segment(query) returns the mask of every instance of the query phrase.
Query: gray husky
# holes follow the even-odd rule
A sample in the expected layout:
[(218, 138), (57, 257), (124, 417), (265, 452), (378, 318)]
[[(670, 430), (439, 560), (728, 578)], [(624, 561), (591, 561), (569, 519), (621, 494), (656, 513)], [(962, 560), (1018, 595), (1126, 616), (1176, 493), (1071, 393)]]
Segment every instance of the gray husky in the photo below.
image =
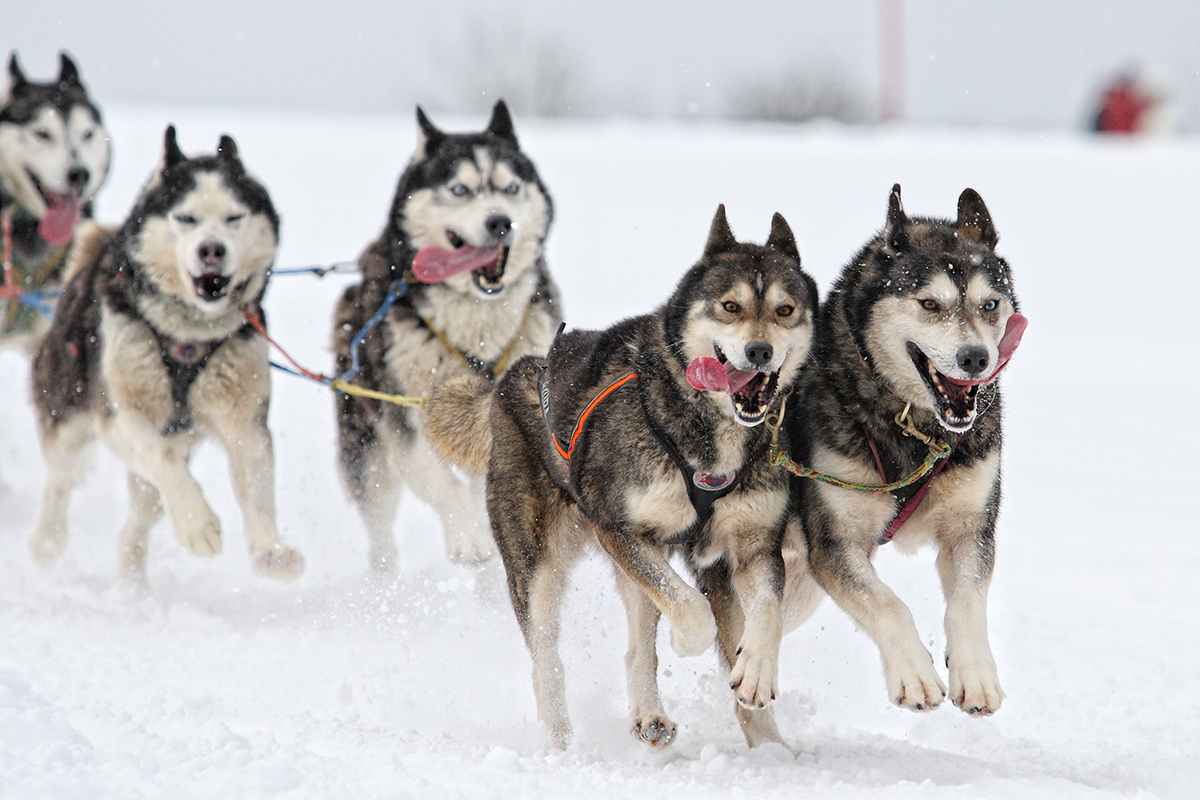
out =
[[(656, 629), (662, 613), (670, 620), (672, 648), (685, 657), (704, 653), (716, 638), (736, 701), (737, 715), (750, 745), (780, 738), (765, 709), (776, 696), (785, 566), (781, 551), (789, 504), (787, 474), (767, 463), (768, 432), (762, 423), (807, 360), (817, 298), (815, 283), (802, 271), (792, 231), (777, 213), (766, 246), (736, 242), (721, 207), (714, 218), (703, 256), (684, 276), (668, 302), (651, 314), (628, 319), (604, 331), (574, 331), (558, 337), (546, 358), (523, 358), (495, 385), (469, 376), (442, 384), (431, 399), (428, 432), (441, 453), (470, 472), (487, 472), (487, 505), (493, 533), (505, 565), (512, 603), (531, 655), (538, 714), (558, 747), (570, 738), (562, 665), (557, 650), (560, 602), (570, 566), (588, 543), (598, 543), (614, 561), (619, 589), (628, 611), (630, 643), (626, 661), (632, 734), (654, 747), (670, 744), (677, 729), (664, 712), (657, 688)], [(700, 591), (685, 582), (668, 561), (677, 552), (696, 574)]]
[(189, 457), (204, 436), (216, 437), (228, 454), (236, 496), (243, 510), (245, 534), (256, 572), (289, 581), (304, 569), (300, 554), (280, 542), (275, 524), (273, 440), (267, 427), (269, 387), (267, 344), (246, 318), (262, 315), (261, 301), (278, 243), (278, 217), (265, 189), (245, 171), (232, 138), (222, 136), (215, 155), (187, 158), (178, 147), (173, 126), (167, 128), (162, 160), (124, 225), (114, 232), (94, 228), (82, 236), (68, 268), (70, 276), (53, 321), (34, 358), (33, 391), (48, 476), (29, 543), (37, 560), (49, 563), (66, 547), (68, 495), (80, 479), (82, 450), (97, 436), (128, 466), (131, 509), (120, 539), (121, 568), (130, 578), (143, 578), (148, 531), (166, 511), (178, 540), (198, 555), (213, 555), (221, 550), (220, 524), (188, 469)]
[[(506, 105), (498, 101), (487, 129), (478, 134), (448, 134), (435, 127), (418, 107), (417, 151), (401, 176), (388, 220), (380, 237), (358, 258), (363, 280), (347, 290), (336, 308), (333, 336), (339, 375), (352, 368), (352, 341), (381, 306), (395, 281), (407, 289), (357, 351), (361, 364), (353, 382), (374, 391), (426, 398), (439, 380), (468, 372), (493, 380), (524, 355), (545, 353), (559, 324), (558, 292), (545, 267), (544, 245), (552, 217), (552, 201), (531, 160), (520, 149)], [(404, 484), (436, 509), (443, 525), (447, 554), (455, 561), (480, 561), (495, 552), (486, 526), (482, 485), (452, 470), (434, 456), (424, 434), (424, 411), (343, 394), (337, 399), (341, 473), (348, 492), (359, 509), (369, 535), (369, 563), (378, 570), (394, 570), (397, 553), (391, 528)]]
[(58, 79), (48, 83), (28, 82), (13, 52), (8, 65), (8, 82), (0, 99), (0, 217), (11, 232), (11, 288), (0, 300), (0, 343), (17, 344), (31, 351), (48, 324), (41, 309), (50, 307), (52, 301), (46, 297), (35, 303), (21, 302), (12, 297), (12, 288), (22, 292), (49, 293), (59, 290), (66, 254), (80, 219), (91, 217), (93, 198), (108, 176), (111, 146), (98, 109), (90, 99), (72, 59), (61, 53)]
[(788, 572), (789, 583), (815, 580), (879, 645), (889, 698), (902, 707), (923, 711), (939, 706), (947, 691), (904, 603), (879, 578), (870, 561), (878, 547), (893, 539), (905, 551), (932, 543), (946, 601), (945, 628), (950, 700), (969, 714), (990, 715), (1000, 707), (1003, 695), (987, 636), (986, 601), (993, 567), (995, 523), (1000, 501), (1001, 399), (997, 377), (1016, 347), (1027, 322), (1019, 312), (1008, 263), (994, 251), (998, 237), (982, 198), (969, 188), (960, 195), (956, 220), (908, 217), (902, 209), (898, 184), (890, 195), (886, 226), (846, 266), (822, 307), (811, 367), (802, 377), (787, 422), (794, 460), (816, 471), (865, 486), (899, 482), (922, 465), (939, 441), (950, 450), (922, 479), (890, 492), (863, 492), (800, 478), (793, 485), (806, 540), (811, 571)]

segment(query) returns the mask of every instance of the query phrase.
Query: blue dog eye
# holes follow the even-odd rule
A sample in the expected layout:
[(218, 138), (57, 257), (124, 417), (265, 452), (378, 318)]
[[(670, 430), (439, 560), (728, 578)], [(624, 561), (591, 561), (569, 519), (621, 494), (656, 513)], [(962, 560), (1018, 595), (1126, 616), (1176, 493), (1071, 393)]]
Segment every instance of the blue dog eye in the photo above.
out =
[(177, 214), (175, 217), (178, 222), (182, 224), (195, 224), (197, 220), (194, 216), (186, 214)]
[(986, 302), (983, 307), (985, 311), (991, 311), (996, 309), (999, 303), (993, 299)]
[(520, 186), (518, 182), (513, 182), (506, 187), (505, 192), (510, 195), (516, 195), (520, 190)]
[(466, 196), (469, 192), (468, 188), (463, 183), (453, 185), (450, 190), (453, 195), (459, 197)]

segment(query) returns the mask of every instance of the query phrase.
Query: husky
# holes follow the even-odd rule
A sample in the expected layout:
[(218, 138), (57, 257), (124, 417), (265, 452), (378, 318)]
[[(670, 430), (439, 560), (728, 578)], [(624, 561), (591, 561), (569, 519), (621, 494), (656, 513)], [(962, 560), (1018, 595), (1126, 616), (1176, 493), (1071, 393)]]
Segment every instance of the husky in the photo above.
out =
[(166, 512), (179, 542), (201, 556), (221, 551), (221, 526), (188, 468), (188, 459), (205, 436), (215, 437), (227, 452), (254, 570), (285, 581), (298, 577), (305, 563), (298, 552), (281, 544), (275, 524), (273, 440), (267, 426), (269, 385), (267, 344), (248, 320), (262, 317), (261, 302), (278, 244), (279, 219), (265, 188), (246, 172), (232, 138), (221, 136), (215, 155), (189, 158), (179, 148), (174, 127), (167, 127), (161, 161), (126, 222), (116, 231), (94, 228), (82, 234), (58, 308), (33, 362), (33, 392), (47, 477), (29, 541), (37, 561), (51, 563), (66, 547), (68, 495), (79, 481), (81, 452), (97, 435), (129, 467), (130, 512), (120, 536), (120, 566), (126, 577), (143, 580), (149, 528)]
[[(553, 214), (552, 199), (528, 156), (520, 149), (507, 106), (499, 100), (483, 133), (449, 134), (437, 129), (418, 106), (416, 152), (401, 176), (385, 229), (358, 259), (363, 281), (347, 289), (336, 308), (333, 337), (339, 375), (352, 370), (356, 354), (360, 365), (354, 383), (373, 390), (423, 398), (444, 378), (469, 372), (493, 380), (524, 355), (544, 355), (561, 320), (558, 291), (547, 270), (543, 249)], [(383, 572), (394, 570), (398, 552), (391, 531), (402, 487), (407, 485), (439, 513), (449, 558), (463, 563), (482, 562), (495, 552), (486, 526), (482, 484), (454, 471), (434, 456), (423, 429), (425, 412), (340, 393), (337, 400), (340, 472), (348, 492), (361, 514), (369, 535), (369, 564)], [(395, 281), (408, 289), (353, 355), (352, 341), (382, 305)]]
[[(511, 600), (533, 662), (533, 681), (538, 713), (556, 747), (564, 747), (570, 739), (562, 666), (557, 650), (560, 604), (569, 568), (588, 544), (597, 543), (611, 557), (628, 615), (630, 645), (626, 659), (632, 735), (653, 747), (665, 747), (676, 737), (676, 725), (665, 715), (657, 687), (656, 631), (661, 614), (671, 621), (671, 647), (682, 656), (700, 655), (716, 640), (734, 693), (736, 713), (750, 746), (780, 738), (765, 710), (776, 696), (785, 567), (781, 550), (789, 506), (787, 475), (765, 459), (770, 439), (763, 421), (808, 358), (817, 304), (816, 284), (802, 271), (794, 237), (784, 218), (776, 213), (766, 245), (737, 242), (720, 207), (714, 217), (704, 251), (663, 307), (600, 331), (574, 331), (558, 336), (546, 358), (524, 357), (494, 386), (472, 375), (442, 383), (430, 400), (428, 432), (441, 454), (472, 474), (486, 471), (488, 519), (507, 573)], [(699, 590), (688, 584), (668, 562), (677, 553), (696, 574)]]
[(1008, 264), (996, 251), (998, 236), (984, 201), (972, 188), (961, 192), (955, 220), (906, 216), (897, 184), (890, 195), (885, 227), (847, 264), (822, 306), (811, 367), (803, 374), (786, 422), (794, 460), (818, 472), (863, 486), (904, 482), (939, 447), (949, 451), (922, 479), (888, 493), (858, 491), (803, 478), (792, 482), (810, 568), (789, 573), (789, 583), (815, 580), (880, 647), (888, 695), (898, 706), (915, 710), (936, 709), (948, 693), (904, 603), (881, 581), (871, 563), (876, 550), (890, 540), (907, 552), (932, 543), (945, 598), (946, 661), (951, 702), (972, 715), (991, 715), (1004, 698), (987, 635), (986, 600), (994, 563), (994, 528), (999, 507), (1002, 409), (998, 376), (1019, 343), (1027, 321), (1020, 313)]
[[(0, 344), (17, 345), (31, 353), (48, 324), (45, 310), (53, 306), (48, 296), (60, 289), (63, 266), (79, 220), (91, 217), (93, 198), (107, 178), (110, 162), (110, 143), (98, 108), (90, 99), (73, 60), (62, 52), (59, 75), (52, 83), (38, 83), (27, 81), (14, 51), (9, 60), (7, 85), (0, 99), (0, 217), (6, 230), (4, 250), (11, 249), (12, 274), (3, 276), (6, 290), (0, 293)], [(34, 292), (38, 302), (18, 301), (17, 293)]]

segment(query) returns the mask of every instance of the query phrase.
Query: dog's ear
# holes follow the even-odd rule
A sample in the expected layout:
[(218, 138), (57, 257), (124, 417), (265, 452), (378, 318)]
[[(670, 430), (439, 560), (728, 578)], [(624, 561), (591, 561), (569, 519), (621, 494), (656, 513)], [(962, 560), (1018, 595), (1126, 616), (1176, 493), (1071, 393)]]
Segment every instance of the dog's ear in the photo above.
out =
[(225, 161), (236, 162), (240, 163), (237, 146), (233, 138), (226, 134), (224, 134), (220, 137), (216, 152), (218, 159)]
[(168, 125), (164, 134), (164, 142), (162, 154), (153, 174), (142, 189), (140, 195), (145, 195), (162, 184), (164, 175), (167, 170), (186, 160), (186, 157), (178, 146), (174, 125)]
[(70, 57), (64, 52), (60, 52), (60, 72), (57, 81), (58, 85), (72, 86), (82, 88), (82, 84), (80, 78), (78, 68)]
[(901, 202), (901, 188), (899, 183), (893, 185), (889, 198), (887, 220), (884, 235), (886, 245), (895, 252), (901, 252), (908, 248), (909, 241), (907, 228), (908, 220)]
[(999, 240), (989, 213), (980, 195), (974, 189), (968, 188), (961, 193), (958, 202), (958, 208), (957, 231), (960, 235), (965, 236), (993, 250)]
[(426, 115), (422, 108), (418, 105), (416, 109), (416, 117), (418, 125), (417, 134), (417, 145), (414, 157), (414, 162), (422, 161), (438, 148), (445, 137), (444, 133), (433, 124)]
[(0, 101), (6, 103), (13, 98), (16, 94), (27, 86), (28, 82), (19, 64), (16, 49), (11, 53), (8, 68), (8, 73), (9, 77), (3, 96)]
[(710, 257), (730, 250), (737, 246), (737, 242), (728, 224), (724, 205), (720, 204), (711, 224), (704, 252), (704, 257)]
[(771, 231), (766, 243), (766, 246), (800, 262), (800, 256), (793, 232), (783, 216), (777, 212), (772, 217)]
[(517, 141), (512, 117), (504, 100), (500, 98), (494, 106), (491, 119), (485, 133), (510, 141), (516, 145)]

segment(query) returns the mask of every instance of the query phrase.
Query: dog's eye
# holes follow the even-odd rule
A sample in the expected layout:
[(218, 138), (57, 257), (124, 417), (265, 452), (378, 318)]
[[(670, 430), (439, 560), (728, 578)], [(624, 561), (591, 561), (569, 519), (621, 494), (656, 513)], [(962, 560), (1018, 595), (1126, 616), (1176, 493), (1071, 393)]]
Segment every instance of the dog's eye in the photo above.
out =
[(776, 314), (781, 317), (790, 317), (794, 312), (794, 307), (786, 304), (777, 307)]
[(48, 141), (52, 138), (51, 134), (46, 128), (40, 128), (35, 131), (34, 135), (40, 140), (44, 141)]
[(740, 313), (741, 307), (737, 302), (730, 300), (722, 302), (722, 307), (727, 313), (735, 314)]
[(930, 299), (925, 300), (921, 301), (922, 308), (928, 311), (936, 311), (940, 308), (938, 303), (934, 300)]
[(511, 195), (515, 195), (519, 193), (520, 189), (520, 184), (514, 181), (507, 186), (504, 190), (504, 193)]
[(81, 137), (84, 142), (90, 141), (94, 136), (94, 130), (88, 130), (83, 133)]
[(194, 224), (198, 221), (194, 216), (187, 214), (175, 214), (175, 220), (181, 224), (188, 225)]
[(992, 299), (983, 304), (983, 310), (988, 311), (994, 311), (998, 306), (998, 300)]
[(245, 213), (240, 213), (232, 215), (226, 217), (225, 221), (227, 224), (231, 224), (237, 222), (241, 220), (245, 217)]
[(457, 197), (464, 197), (470, 194), (470, 190), (464, 184), (458, 183), (450, 187), (450, 192)]

